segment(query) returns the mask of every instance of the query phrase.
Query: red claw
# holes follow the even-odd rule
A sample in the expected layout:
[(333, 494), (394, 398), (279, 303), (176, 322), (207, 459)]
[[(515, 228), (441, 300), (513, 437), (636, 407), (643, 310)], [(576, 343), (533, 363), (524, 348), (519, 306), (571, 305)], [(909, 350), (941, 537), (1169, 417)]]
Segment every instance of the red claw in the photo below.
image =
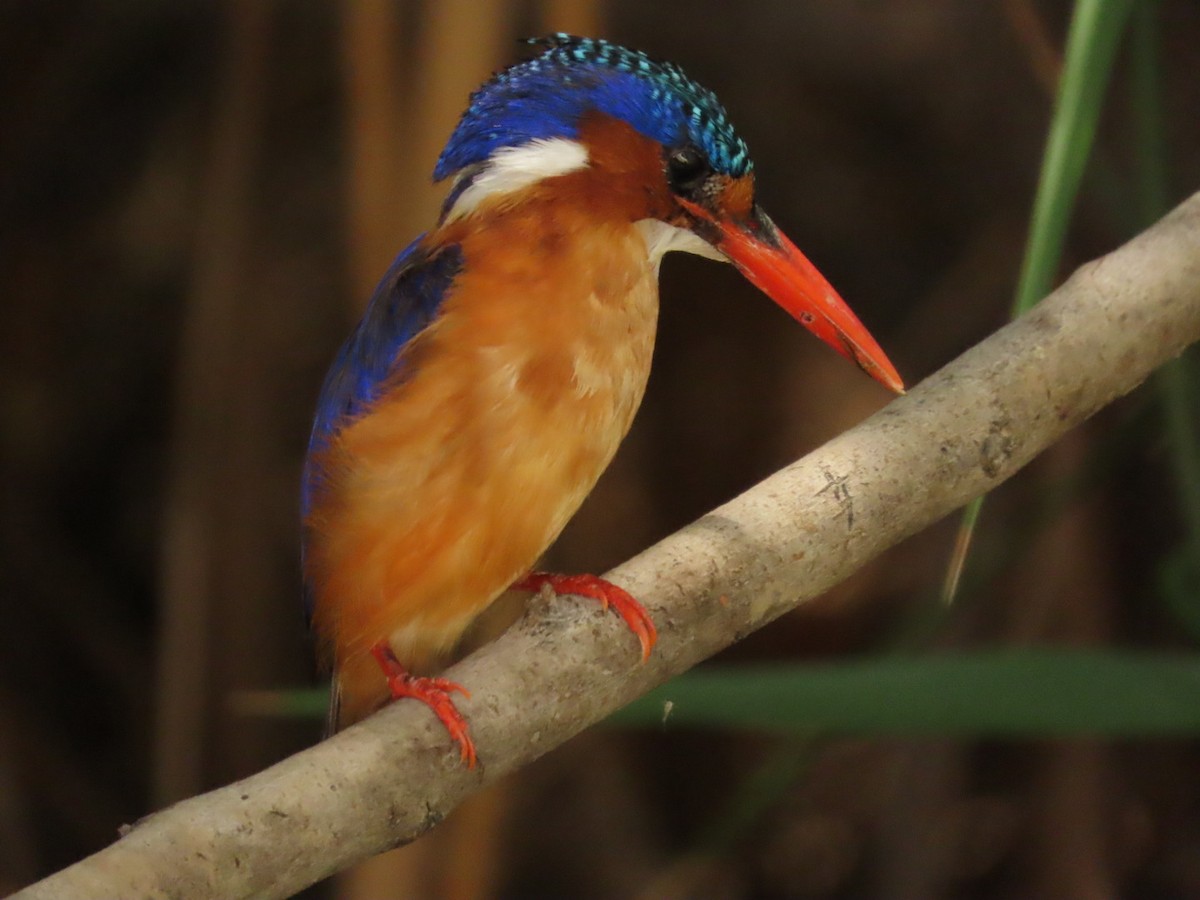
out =
[(646, 661), (657, 640), (656, 628), (643, 606), (627, 591), (597, 576), (584, 574), (578, 575), (566, 575), (541, 572), (532, 572), (512, 585), (514, 589), (537, 592), (546, 584), (557, 594), (574, 594), (599, 601), (604, 609), (613, 608), (639, 640), (642, 650), (642, 662)]
[(427, 705), (437, 716), (447, 730), (450, 736), (460, 747), (462, 759), (470, 770), (476, 767), (477, 757), (475, 747), (468, 733), (468, 723), (456, 707), (450, 695), (456, 691), (469, 699), (470, 693), (460, 685), (447, 679), (413, 676), (403, 668), (386, 642), (379, 642), (372, 647), (371, 651), (386, 678), (393, 699), (413, 698)]

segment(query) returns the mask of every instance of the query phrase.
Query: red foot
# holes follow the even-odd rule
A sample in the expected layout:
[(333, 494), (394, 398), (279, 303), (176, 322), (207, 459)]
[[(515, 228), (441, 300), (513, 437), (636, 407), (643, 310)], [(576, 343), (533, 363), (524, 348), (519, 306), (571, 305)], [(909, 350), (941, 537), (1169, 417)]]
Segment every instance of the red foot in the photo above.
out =
[(622, 618), (628, 627), (637, 637), (641, 645), (643, 662), (647, 659), (657, 639), (656, 629), (647, 612), (637, 600), (625, 590), (597, 576), (584, 574), (580, 575), (566, 575), (541, 572), (532, 572), (512, 585), (514, 589), (538, 592), (546, 584), (557, 594), (574, 594), (598, 600), (606, 610), (611, 606)]
[(461, 757), (470, 769), (475, 768), (477, 759), (475, 747), (468, 733), (468, 723), (455, 706), (450, 695), (456, 691), (469, 698), (470, 694), (460, 685), (446, 679), (412, 676), (399, 662), (388, 644), (380, 641), (370, 649), (386, 678), (393, 699), (413, 698), (427, 705), (437, 716), (461, 750)]

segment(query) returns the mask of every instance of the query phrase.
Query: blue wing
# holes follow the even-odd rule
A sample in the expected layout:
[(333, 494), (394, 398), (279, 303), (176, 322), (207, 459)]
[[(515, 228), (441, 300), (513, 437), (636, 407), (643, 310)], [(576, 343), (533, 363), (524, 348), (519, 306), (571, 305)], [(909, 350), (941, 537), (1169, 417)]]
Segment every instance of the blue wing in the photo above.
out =
[(335, 433), (376, 399), (384, 384), (397, 374), (397, 359), (406, 345), (434, 319), (455, 278), (462, 268), (462, 253), (458, 244), (427, 249), (419, 247), (423, 234), (398, 255), (377, 287), (363, 317), (339, 351), (326, 377), (319, 396), (306, 462), (302, 490), (302, 514), (307, 516), (314, 491), (321, 476), (313, 461), (314, 453), (324, 447)]
[[(307, 520), (313, 498), (324, 474), (316, 462), (316, 455), (337, 431), (359, 414), (378, 396), (385, 383), (397, 375), (398, 358), (406, 345), (434, 319), (455, 278), (462, 269), (462, 252), (458, 244), (422, 249), (423, 234), (398, 255), (377, 287), (363, 317), (339, 351), (324, 381), (319, 397), (304, 468), (301, 490), (301, 515)], [(306, 615), (311, 620), (314, 599), (306, 584), (304, 599)]]

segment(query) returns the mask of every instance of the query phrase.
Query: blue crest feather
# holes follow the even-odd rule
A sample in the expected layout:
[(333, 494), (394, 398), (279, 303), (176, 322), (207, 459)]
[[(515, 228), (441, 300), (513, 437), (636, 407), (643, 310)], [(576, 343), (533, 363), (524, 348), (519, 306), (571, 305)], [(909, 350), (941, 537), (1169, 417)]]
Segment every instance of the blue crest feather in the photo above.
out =
[(437, 162), (433, 177), (438, 181), (471, 165), (482, 163), (499, 147), (518, 146), (534, 139), (577, 136), (581, 115), (593, 109), (624, 121), (644, 135), (670, 147), (689, 142), (701, 148), (716, 171), (739, 178), (753, 170), (748, 151), (715, 95), (689, 78), (679, 66), (600, 40), (558, 34), (529, 42), (546, 48), (540, 55), (502, 71), (472, 95), (470, 104)]

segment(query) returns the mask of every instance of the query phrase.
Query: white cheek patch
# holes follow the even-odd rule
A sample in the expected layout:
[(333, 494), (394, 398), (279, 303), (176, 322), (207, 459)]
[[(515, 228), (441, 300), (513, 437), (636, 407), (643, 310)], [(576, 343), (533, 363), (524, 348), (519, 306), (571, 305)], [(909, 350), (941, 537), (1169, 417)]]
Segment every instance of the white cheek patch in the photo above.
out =
[(444, 220), (450, 221), (473, 212), (485, 199), (513, 193), (531, 186), (547, 178), (563, 175), (586, 167), (589, 163), (588, 151), (580, 142), (564, 138), (536, 139), (519, 146), (503, 147), (494, 151), (483, 168), (457, 197)]
[(657, 271), (663, 255), (671, 251), (682, 251), (723, 262), (729, 261), (725, 255), (690, 230), (677, 227), (657, 219), (644, 219), (635, 223), (646, 243), (648, 259)]

